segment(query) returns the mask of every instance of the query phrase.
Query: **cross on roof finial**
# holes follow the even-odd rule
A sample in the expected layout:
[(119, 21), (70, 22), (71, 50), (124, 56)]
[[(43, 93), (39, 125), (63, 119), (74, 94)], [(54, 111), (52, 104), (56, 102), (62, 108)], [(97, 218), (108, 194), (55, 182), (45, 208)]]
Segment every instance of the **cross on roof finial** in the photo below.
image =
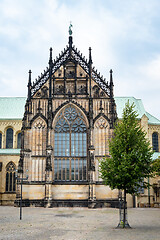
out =
[(69, 28), (69, 32), (68, 30), (70, 37), (72, 34), (72, 29), (71, 29), (73, 26), (71, 22), (70, 23)]

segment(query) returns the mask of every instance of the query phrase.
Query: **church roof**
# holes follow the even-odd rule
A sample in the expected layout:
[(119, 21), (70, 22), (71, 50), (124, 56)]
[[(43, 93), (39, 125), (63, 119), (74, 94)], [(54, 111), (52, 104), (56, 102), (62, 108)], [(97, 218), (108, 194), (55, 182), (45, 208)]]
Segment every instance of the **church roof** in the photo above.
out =
[(159, 125), (160, 124), (160, 120), (156, 118), (147, 112), (146, 113), (146, 114), (149, 120), (148, 121), (149, 124), (157, 125), (158, 124)]
[(0, 155), (19, 155), (20, 153), (20, 149), (0, 149)]
[(0, 119), (10, 120), (13, 119), (21, 120), (23, 117), (24, 111), (24, 107), (26, 102), (26, 98), (24, 97), (0, 97)]
[[(134, 103), (135, 107), (135, 111), (137, 112), (139, 120), (145, 113), (146, 115), (146, 111), (145, 110), (141, 99), (137, 99), (133, 97), (115, 97), (115, 101), (117, 106), (117, 114), (119, 119), (122, 119), (123, 108), (124, 110), (125, 106), (125, 105), (129, 99), (129, 103), (132, 104)], [(160, 125), (160, 120), (159, 123)]]
[(137, 99), (133, 97), (115, 97), (115, 100), (117, 108), (117, 114), (119, 119), (122, 119), (122, 115), (124, 107), (128, 100), (130, 104), (134, 103), (135, 107), (135, 109), (138, 115), (138, 119), (141, 119), (143, 115), (146, 115), (148, 119), (148, 124), (159, 125), (160, 125), (160, 120), (156, 118), (147, 112), (146, 112), (143, 104), (141, 99)]
[[(21, 120), (23, 117), (24, 111), (24, 107), (26, 102), (26, 98), (24, 97), (0, 97), (0, 120), (13, 120), (13, 119), (17, 120)], [(160, 125), (160, 120), (159, 120), (147, 112), (145, 110), (141, 99), (137, 99), (133, 97), (115, 97), (115, 100), (117, 108), (117, 114), (119, 119), (123, 118), (122, 117), (123, 110), (128, 100), (129, 100), (130, 104), (134, 103), (135, 105), (135, 110), (137, 111), (139, 120), (144, 114), (148, 117), (148, 123), (151, 124), (156, 125)]]

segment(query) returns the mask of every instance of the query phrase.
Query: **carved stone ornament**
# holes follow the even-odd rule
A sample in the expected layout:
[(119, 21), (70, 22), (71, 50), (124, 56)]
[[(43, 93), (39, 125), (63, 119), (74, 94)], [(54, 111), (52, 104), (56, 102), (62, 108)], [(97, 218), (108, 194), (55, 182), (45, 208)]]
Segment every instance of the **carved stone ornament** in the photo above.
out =
[(42, 98), (48, 98), (48, 87), (46, 86), (44, 86), (41, 91), (41, 94)]
[[(73, 59), (80, 65), (87, 74), (89, 74), (89, 65), (85, 58), (81, 56), (83, 55), (72, 46), (72, 51), (70, 51), (70, 46), (68, 46), (60, 55), (54, 62), (52, 68), (52, 73), (54, 74), (66, 61), (70, 56), (71, 53)], [(105, 93), (109, 96), (110, 96), (110, 89), (108, 84), (103, 77), (104, 76), (100, 76), (100, 73), (97, 72), (93, 66), (92, 71), (92, 77), (94, 80)], [(37, 81), (37, 78), (35, 83), (34, 81), (32, 88), (31, 86), (31, 96), (32, 96), (42, 87), (44, 83), (46, 83), (49, 78), (49, 68), (47, 68), (41, 76), (41, 78), (40, 76)], [(75, 76), (75, 72), (74, 70), (70, 70), (71, 72), (73, 71), (71, 78), (74, 78), (73, 75)]]
[(44, 129), (45, 127), (45, 125), (44, 121), (43, 121), (40, 119), (34, 123), (34, 128), (37, 129)]
[(35, 97), (40, 98), (41, 96), (41, 92), (40, 91), (38, 92), (37, 93)]
[(107, 121), (102, 117), (100, 117), (96, 122), (95, 126), (98, 128), (102, 128), (100, 129), (105, 128), (107, 127)]
[(74, 83), (68, 82), (70, 83), (66, 83), (66, 91), (69, 95), (69, 92), (73, 94), (74, 92)]
[(59, 94), (63, 94), (64, 92), (64, 86), (62, 85), (57, 85), (56, 88), (56, 93)]
[(81, 85), (78, 89), (78, 92), (81, 94), (85, 94), (86, 92), (86, 86), (85, 85)]
[(75, 71), (71, 70), (73, 71), (69, 70), (69, 72), (67, 69), (66, 73), (66, 77), (69, 78), (74, 78), (75, 76)]
[(100, 88), (96, 85), (94, 85), (93, 88), (93, 97), (96, 97), (94, 98), (99, 97)]
[(100, 97), (104, 97), (105, 95), (105, 94), (102, 90), (100, 93)]

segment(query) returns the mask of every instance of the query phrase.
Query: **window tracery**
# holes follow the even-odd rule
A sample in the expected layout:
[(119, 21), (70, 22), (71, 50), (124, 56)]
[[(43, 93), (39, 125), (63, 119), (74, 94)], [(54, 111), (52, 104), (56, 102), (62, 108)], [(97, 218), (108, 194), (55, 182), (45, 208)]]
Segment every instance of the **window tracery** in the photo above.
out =
[(58, 181), (78, 181), (87, 180), (87, 129), (86, 124), (82, 115), (76, 108), (71, 105), (63, 110), (59, 115), (55, 126), (54, 149), (54, 179)]
[(100, 129), (105, 128), (107, 127), (107, 121), (102, 117), (100, 118), (96, 121), (95, 127), (96, 126), (98, 128), (102, 128)]
[(34, 127), (36, 129), (40, 129), (41, 127), (41, 129), (45, 128), (45, 124), (43, 120), (39, 119), (35, 122)]

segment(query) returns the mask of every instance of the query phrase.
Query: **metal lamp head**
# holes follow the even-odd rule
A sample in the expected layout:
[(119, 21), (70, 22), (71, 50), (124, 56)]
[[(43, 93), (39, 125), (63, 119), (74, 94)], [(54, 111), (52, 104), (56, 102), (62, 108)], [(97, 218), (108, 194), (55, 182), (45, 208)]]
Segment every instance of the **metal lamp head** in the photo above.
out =
[(93, 145), (92, 144), (89, 148), (89, 150), (92, 154), (95, 150), (95, 149)]
[(46, 150), (47, 156), (51, 156), (52, 155), (52, 151), (53, 149), (51, 145), (50, 145), (48, 146), (47, 146)]

